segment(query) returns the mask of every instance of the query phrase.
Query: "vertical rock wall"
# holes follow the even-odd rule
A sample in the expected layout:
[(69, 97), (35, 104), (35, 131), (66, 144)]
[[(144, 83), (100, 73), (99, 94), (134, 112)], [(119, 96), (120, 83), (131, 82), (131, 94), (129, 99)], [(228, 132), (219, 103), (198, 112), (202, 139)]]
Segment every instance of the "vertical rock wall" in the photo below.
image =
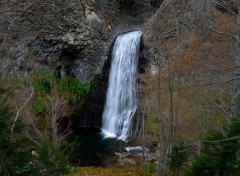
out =
[[(83, 0), (79, 1), (73, 0), (65, 0), (55, 1), (48, 0), (44, 1), (35, 1), (31, 4), (20, 2), (24, 10), (20, 13), (14, 11), (15, 6), (13, 1), (5, 9), (13, 9), (9, 12), (0, 14), (1, 23), (0, 30), (7, 32), (0, 34), (0, 43), (2, 47), (0, 51), (0, 72), (2, 76), (14, 79), (18, 77), (22, 78), (31, 74), (48, 70), (53, 72), (59, 76), (71, 75), (77, 77), (80, 82), (87, 83), (94, 82), (95, 86), (92, 93), (86, 100), (81, 116), (87, 117), (89, 121), (98, 121), (98, 126), (101, 119), (101, 114), (103, 109), (108, 79), (108, 71), (110, 66), (111, 52), (111, 46), (118, 34), (132, 30), (141, 28), (141, 24), (149, 17), (152, 12), (150, 4), (144, 2), (139, 4), (140, 1), (134, 0), (127, 1), (121, 0)], [(8, 19), (13, 20), (13, 24), (8, 28)], [(18, 8), (21, 5), (16, 4)]]

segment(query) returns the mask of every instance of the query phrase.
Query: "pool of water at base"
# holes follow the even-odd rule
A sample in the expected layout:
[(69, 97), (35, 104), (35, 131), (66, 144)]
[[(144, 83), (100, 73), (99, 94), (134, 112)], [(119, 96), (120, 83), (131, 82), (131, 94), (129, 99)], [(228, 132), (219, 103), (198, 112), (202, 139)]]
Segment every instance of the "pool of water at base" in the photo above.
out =
[(118, 140), (114, 138), (103, 138), (103, 136), (100, 129), (80, 129), (74, 133), (72, 138), (71, 139), (72, 142), (74, 142), (73, 149), (70, 156), (71, 160), (73, 160), (75, 165), (80, 166), (102, 166), (111, 164), (114, 160), (114, 152), (121, 151), (123, 151), (126, 144), (125, 142)]

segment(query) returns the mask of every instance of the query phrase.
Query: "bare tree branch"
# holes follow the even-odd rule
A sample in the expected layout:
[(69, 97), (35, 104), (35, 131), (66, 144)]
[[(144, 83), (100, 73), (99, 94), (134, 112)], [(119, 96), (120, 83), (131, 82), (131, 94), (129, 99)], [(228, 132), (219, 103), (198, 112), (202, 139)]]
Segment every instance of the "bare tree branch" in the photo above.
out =
[(234, 15), (237, 16), (237, 13), (236, 13), (232, 10), (223, 4), (218, 2), (214, 0), (211, 0), (214, 4), (220, 6), (228, 11)]
[(210, 30), (210, 31), (223, 35), (230, 37), (236, 42), (237, 40), (236, 36), (233, 35), (228, 33), (215, 30), (213, 28), (209, 28)]
[(25, 106), (31, 98), (33, 94), (33, 92), (34, 92), (32, 87), (31, 86), (31, 91), (29, 96), (20, 108), (16, 107), (17, 111), (16, 115), (15, 116), (13, 124), (11, 128), (11, 133), (13, 131), (16, 123), (19, 117), (20, 113)]

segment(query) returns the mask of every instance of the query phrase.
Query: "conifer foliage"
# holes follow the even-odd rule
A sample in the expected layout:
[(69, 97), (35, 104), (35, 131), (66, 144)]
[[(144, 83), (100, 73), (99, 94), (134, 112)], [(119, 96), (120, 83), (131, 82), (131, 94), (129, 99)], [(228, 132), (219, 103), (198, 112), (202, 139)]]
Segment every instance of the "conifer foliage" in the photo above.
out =
[(69, 162), (67, 157), (63, 151), (58, 145), (54, 144), (49, 140), (44, 140), (41, 142), (41, 146), (38, 151), (40, 163), (39, 162), (40, 167), (40, 171), (41, 175), (46, 176), (44, 175), (48, 176), (50, 174), (54, 176), (56, 175), (57, 176), (65, 174), (66, 174), (71, 171), (70, 170), (68, 166)]
[(30, 151), (29, 151), (27, 146), (29, 145), (28, 140), (21, 135), (23, 130), (23, 126), (20, 120), (15, 123), (15, 127), (11, 130), (12, 124), (13, 126), (11, 119), (10, 120), (11, 112), (6, 97), (2, 95), (0, 95), (0, 175), (28, 175), (30, 172), (33, 173), (33, 165), (30, 161), (32, 156)]
[(185, 161), (186, 162), (188, 158), (187, 149), (184, 143), (183, 142), (179, 142), (181, 143), (175, 145), (172, 149), (172, 151), (169, 157), (170, 157), (170, 170), (174, 172), (173, 173), (177, 176), (179, 176), (180, 172), (180, 169), (182, 165), (183, 165)]
[(202, 150), (200, 156), (193, 161), (192, 165), (188, 171), (183, 175), (188, 176), (210, 176), (208, 175), (217, 176), (233, 176), (240, 175), (240, 136), (240, 114), (231, 119), (231, 122), (224, 128), (220, 131), (215, 131), (208, 133), (202, 143)]

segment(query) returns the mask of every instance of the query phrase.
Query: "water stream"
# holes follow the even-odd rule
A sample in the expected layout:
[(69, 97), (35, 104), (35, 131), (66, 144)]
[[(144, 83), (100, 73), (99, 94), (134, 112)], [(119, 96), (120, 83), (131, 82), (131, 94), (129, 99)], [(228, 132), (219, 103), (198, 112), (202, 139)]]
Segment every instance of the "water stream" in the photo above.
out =
[(140, 40), (142, 33), (141, 31), (135, 31), (126, 33), (117, 37), (112, 53), (112, 60), (110, 73), (107, 94), (103, 116), (102, 131), (105, 137), (110, 137), (117, 138), (126, 142), (131, 134), (132, 120), (137, 108), (138, 96), (136, 88), (138, 69), (138, 62), (139, 52)]

